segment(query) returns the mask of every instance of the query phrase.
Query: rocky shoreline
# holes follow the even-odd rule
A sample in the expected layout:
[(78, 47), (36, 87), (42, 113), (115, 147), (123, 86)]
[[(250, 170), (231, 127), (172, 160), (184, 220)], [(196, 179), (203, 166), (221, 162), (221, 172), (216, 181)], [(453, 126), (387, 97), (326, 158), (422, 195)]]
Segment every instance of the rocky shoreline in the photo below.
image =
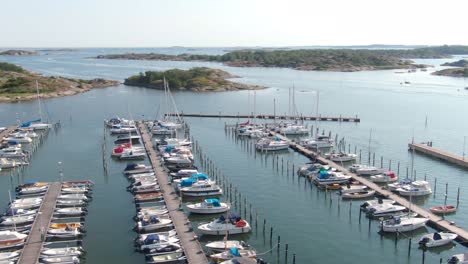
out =
[(468, 67), (463, 67), (465, 68), (454, 68), (441, 70), (431, 73), (434, 75), (452, 77), (459, 77), (468, 78)]
[(39, 53), (34, 51), (20, 50), (7, 50), (5, 51), (0, 51), (0, 55), (9, 56), (26, 56), (39, 55)]

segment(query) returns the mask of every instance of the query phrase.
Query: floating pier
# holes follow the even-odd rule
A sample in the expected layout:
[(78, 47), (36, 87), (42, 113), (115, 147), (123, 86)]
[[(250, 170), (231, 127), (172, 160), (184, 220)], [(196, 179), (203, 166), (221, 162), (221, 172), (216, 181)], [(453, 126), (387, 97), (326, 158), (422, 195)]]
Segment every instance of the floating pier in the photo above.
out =
[(192, 117), (213, 118), (248, 118), (267, 119), (290, 120), (319, 121), (324, 121), (347, 122), (360, 122), (360, 118), (356, 116), (357, 117), (343, 117), (340, 115), (339, 117), (313, 116), (293, 116), (283, 115), (261, 114), (256, 114), (255, 116), (252, 114), (239, 114), (235, 115), (231, 114), (225, 114), (220, 112), (219, 114), (195, 114), (179, 113), (181, 114), (171, 113), (165, 115), (168, 116)]
[(53, 216), (56, 203), (58, 197), (61, 191), (62, 185), (60, 182), (55, 182), (50, 184), (44, 198), (34, 222), (24, 247), (19, 258), (18, 263), (25, 264), (37, 264), (43, 247), (43, 243), (45, 239), (45, 235), (49, 227), (51, 220)]
[(193, 229), (184, 212), (180, 210), (181, 202), (170, 182), (169, 177), (166, 171), (164, 171), (161, 161), (159, 159), (152, 142), (152, 137), (149, 133), (144, 123), (138, 121), (137, 126), (139, 131), (145, 148), (156, 176), (165, 200), (168, 211), (180, 240), (181, 245), (187, 258), (188, 263), (207, 264), (209, 263)]
[(410, 143), (409, 142), (408, 147), (410, 151), (415, 150), (413, 151), (418, 152), (424, 154), (433, 158), (439, 159), (444, 161), (458, 165), (463, 167), (468, 168), (468, 159), (463, 156), (458, 155), (454, 154), (438, 149), (432, 147), (432, 142), (429, 143)]
[(273, 131), (271, 133), (288, 142), (291, 148), (309, 158), (323, 164), (327, 164), (345, 173), (357, 181), (387, 198), (396, 201), (397, 203), (410, 209), (421, 216), (429, 219), (428, 224), (437, 229), (451, 232), (458, 235), (457, 240), (465, 245), (468, 245), (468, 231), (460, 227), (453, 225), (448, 221), (443, 218), (432, 213), (414, 204), (402, 197), (385, 189), (365, 178), (352, 173), (345, 168), (336, 163), (322, 157), (315, 152), (304, 147)]

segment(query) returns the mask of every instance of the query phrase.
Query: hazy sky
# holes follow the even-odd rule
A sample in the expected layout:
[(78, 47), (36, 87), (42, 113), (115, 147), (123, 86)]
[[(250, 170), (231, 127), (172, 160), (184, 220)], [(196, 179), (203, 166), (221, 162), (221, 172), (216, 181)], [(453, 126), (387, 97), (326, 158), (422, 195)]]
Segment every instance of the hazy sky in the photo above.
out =
[(171, 46), (285, 46), (316, 45), (406, 44), (468, 44), (467, 24), (468, 0), (301, 0), (276, 1), (271, 0), (76, 0), (0, 0), (0, 46), (5, 47), (148, 47)]

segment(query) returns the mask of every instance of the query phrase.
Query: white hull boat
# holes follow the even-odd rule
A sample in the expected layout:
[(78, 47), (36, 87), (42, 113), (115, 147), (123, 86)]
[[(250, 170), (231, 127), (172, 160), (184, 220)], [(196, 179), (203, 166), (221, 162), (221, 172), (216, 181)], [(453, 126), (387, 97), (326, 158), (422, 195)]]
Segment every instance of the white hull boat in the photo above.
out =
[(419, 228), (425, 227), (426, 222), (430, 219), (425, 218), (413, 217), (395, 217), (392, 219), (386, 220), (381, 223), (383, 232), (407, 232), (415, 230)]
[(389, 183), (394, 182), (398, 180), (398, 176), (393, 172), (389, 171), (390, 172), (384, 172), (383, 174), (375, 175), (371, 176), (370, 179), (372, 182), (379, 183)]
[(382, 203), (384, 204), (379, 204), (372, 206), (367, 207), (367, 215), (371, 216), (372, 217), (379, 217), (391, 215), (396, 213), (405, 211), (406, 207), (398, 205), (396, 205), (388, 203)]
[(80, 261), (78, 257), (74, 256), (62, 256), (58, 257), (47, 257), (41, 258), (42, 263), (52, 264), (53, 263), (61, 263), (61, 264), (65, 263), (69, 264), (70, 263), (76, 264), (80, 263)]
[(220, 219), (215, 220), (209, 223), (203, 224), (198, 227), (198, 231), (203, 234), (208, 235), (227, 235), (248, 233), (252, 230), (248, 222), (244, 220), (239, 217), (234, 217), (230, 216), (230, 219), (226, 220), (225, 216), (221, 216)]
[(79, 228), (60, 228), (58, 229), (49, 229), (47, 233), (48, 233), (48, 236), (58, 238), (73, 238), (79, 236), (83, 234), (77, 229)]
[(228, 240), (226, 241), (219, 241), (211, 242), (205, 245), (207, 248), (214, 252), (222, 252), (230, 248), (240, 248), (244, 247), (245, 244), (241, 241), (233, 240)]
[(23, 245), (25, 240), (27, 237), (27, 235), (19, 233), (15, 231), (0, 231), (0, 249), (4, 249), (18, 246)]
[[(11, 260), (15, 259), (19, 257), (20, 253), (19, 251), (15, 251), (11, 252), (6, 252), (0, 253), (0, 261), (6, 261)], [(6, 263), (8, 262), (4, 262)]]
[(199, 214), (216, 214), (225, 212), (229, 210), (230, 209), (230, 205), (226, 203), (220, 203), (218, 199), (206, 199), (205, 201), (201, 203), (189, 204), (186, 205), (188, 211), (192, 213)]
[(411, 183), (411, 184), (397, 189), (400, 195), (405, 196), (423, 196), (428, 195), (432, 193), (431, 187), (427, 181), (415, 181)]
[(65, 208), (57, 209), (55, 210), (55, 214), (59, 216), (77, 216), (86, 214), (86, 213), (85, 209), (78, 207), (76, 208)]
[(442, 246), (450, 243), (457, 238), (457, 234), (451, 233), (441, 232), (437, 232), (435, 233), (427, 234), (421, 237), (420, 241), (419, 239), (419, 244), (424, 246), (428, 248)]
[(79, 247), (68, 247), (64, 248), (44, 248), (41, 254), (47, 256), (51, 257), (56, 256), (79, 256), (83, 254), (83, 248)]
[(458, 254), (451, 256), (451, 258), (446, 262), (449, 264), (468, 264), (468, 253), (464, 253), (462, 254)]
[(338, 153), (334, 154), (331, 154), (329, 158), (331, 161), (336, 162), (348, 162), (356, 160), (357, 156), (356, 154), (348, 153)]
[(350, 192), (342, 194), (342, 198), (345, 199), (362, 199), (371, 197), (375, 195), (375, 191), (371, 190), (364, 190), (362, 191), (354, 192)]
[(58, 196), (58, 199), (63, 200), (78, 200), (87, 201), (88, 199), (86, 195), (82, 194), (63, 194)]
[(171, 226), (173, 222), (169, 219), (163, 219), (165, 218), (160, 219), (155, 217), (149, 217), (151, 218), (147, 221), (139, 221), (137, 224), (137, 230), (141, 232), (145, 232), (154, 231)]

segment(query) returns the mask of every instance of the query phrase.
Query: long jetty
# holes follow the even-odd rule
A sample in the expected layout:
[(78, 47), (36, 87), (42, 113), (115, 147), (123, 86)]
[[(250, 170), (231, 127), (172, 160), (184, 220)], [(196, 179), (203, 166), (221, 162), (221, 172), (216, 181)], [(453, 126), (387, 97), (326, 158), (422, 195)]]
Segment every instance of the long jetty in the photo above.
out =
[(182, 113), (179, 114), (173, 113), (166, 114), (166, 116), (194, 117), (211, 118), (246, 118), (269, 119), (290, 120), (319, 121), (324, 121), (347, 122), (360, 122), (360, 118), (356, 116), (357, 117), (343, 117), (340, 115), (339, 117), (315, 116), (302, 116), (304, 115), (297, 116), (283, 115), (261, 114), (255, 114), (257, 115), (249, 114), (225, 114), (220, 112), (217, 114), (208, 114)]
[(393, 200), (405, 207), (410, 209), (421, 216), (429, 219), (429, 225), (430, 225), (437, 229), (451, 232), (458, 235), (457, 240), (458, 241), (466, 245), (468, 244), (468, 231), (460, 227), (454, 225), (450, 222), (441, 217), (434, 214), (414, 204), (402, 197), (388, 190), (383, 189), (383, 188), (367, 179), (351, 172), (345, 168), (338, 164), (322, 157), (315, 152), (308, 149), (298, 144), (279, 134), (272, 131), (271, 133), (284, 140), (288, 141), (290, 148), (305, 156), (322, 164), (327, 164), (345, 173), (350, 176), (355, 180), (375, 191), (381, 195)]
[(154, 170), (165, 200), (168, 211), (180, 240), (183, 249), (189, 263), (203, 264), (207, 264), (209, 263), (201, 246), (184, 212), (180, 210), (181, 202), (169, 180), (169, 176), (166, 171), (164, 171), (161, 161), (159, 160), (151, 139), (152, 138), (143, 122), (138, 122), (137, 126), (139, 130), (144, 146)]
[(46, 193), (44, 197), (38, 213), (33, 224), (25, 245), (21, 253), (18, 263), (25, 264), (37, 264), (42, 250), (45, 236), (45, 232), (48, 230), (51, 220), (52, 219), (58, 196), (60, 193), (62, 185), (60, 182), (55, 182), (50, 184)]
[(409, 150), (413, 150), (420, 153), (424, 154), (433, 158), (439, 159), (444, 161), (458, 165), (463, 167), (468, 168), (468, 159), (463, 156), (458, 155), (454, 154), (435, 148), (432, 147), (432, 142), (430, 143), (409, 143), (408, 146)]

